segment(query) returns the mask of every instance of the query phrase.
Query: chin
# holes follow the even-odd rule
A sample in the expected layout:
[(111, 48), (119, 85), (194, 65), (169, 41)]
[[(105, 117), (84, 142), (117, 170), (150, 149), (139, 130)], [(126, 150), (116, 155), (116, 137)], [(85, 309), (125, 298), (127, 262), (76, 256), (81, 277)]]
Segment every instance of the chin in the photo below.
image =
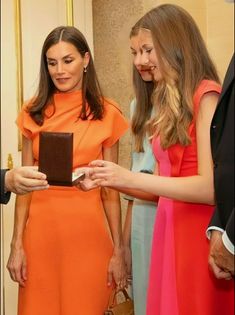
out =
[(69, 92), (70, 90), (70, 88), (66, 87), (57, 86), (56, 89), (57, 87), (58, 91), (63, 92)]
[(153, 78), (151, 74), (145, 73), (147, 74), (141, 75), (142, 80), (148, 82), (153, 81)]

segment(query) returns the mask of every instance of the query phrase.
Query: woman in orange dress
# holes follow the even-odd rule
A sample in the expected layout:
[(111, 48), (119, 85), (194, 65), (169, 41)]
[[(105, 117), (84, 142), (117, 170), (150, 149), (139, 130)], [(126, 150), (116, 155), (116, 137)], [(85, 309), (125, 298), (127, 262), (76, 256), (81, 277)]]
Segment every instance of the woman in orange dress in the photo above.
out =
[[(74, 187), (51, 186), (47, 190), (16, 197), (15, 223), (8, 266), (12, 280), (19, 282), (19, 292), (18, 315), (102, 315), (107, 305), (110, 293), (114, 284), (122, 287), (126, 285), (126, 278), (121, 231), (120, 201), (118, 193), (109, 189), (96, 189), (86, 192)], [(22, 153), (23, 165), (37, 165), (39, 156), (39, 135), (40, 131), (73, 132), (73, 168), (88, 164), (92, 160), (98, 158), (117, 162), (118, 150), (118, 141), (127, 129), (128, 125), (117, 105), (113, 102), (102, 97), (89, 48), (84, 36), (74, 27), (58, 27), (47, 36), (42, 49), (39, 89), (36, 97), (24, 106), (16, 121), (23, 135), (23, 146)]]

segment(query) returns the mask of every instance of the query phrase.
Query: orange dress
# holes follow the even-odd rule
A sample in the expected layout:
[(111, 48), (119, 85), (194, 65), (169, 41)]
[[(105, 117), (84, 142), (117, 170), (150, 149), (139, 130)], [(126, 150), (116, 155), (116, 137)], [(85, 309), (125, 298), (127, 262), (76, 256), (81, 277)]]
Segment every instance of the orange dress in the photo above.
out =
[[(110, 259), (112, 255), (113, 245), (107, 225), (99, 188), (88, 192), (84, 192), (73, 187), (66, 187), (52, 186), (46, 191), (34, 192), (30, 206), (29, 215), (24, 234), (24, 245), (27, 261), (27, 280), (25, 288), (20, 287), (19, 292), (18, 315), (102, 315), (107, 305), (111, 289), (107, 287), (107, 272)], [(38, 126), (31, 118), (24, 107), (16, 121), (24, 136), (31, 139), (33, 143), (33, 152), (36, 165), (39, 153), (39, 131), (45, 131), (74, 132), (73, 168), (85, 165), (95, 159), (102, 159), (102, 148), (111, 147), (123, 134), (128, 129), (128, 124), (118, 108), (113, 102), (104, 101), (105, 114), (102, 120), (77, 120), (82, 105), (81, 90), (67, 94), (59, 93), (54, 95), (55, 112), (52, 116), (52, 106), (47, 107), (46, 118), (42, 126)]]

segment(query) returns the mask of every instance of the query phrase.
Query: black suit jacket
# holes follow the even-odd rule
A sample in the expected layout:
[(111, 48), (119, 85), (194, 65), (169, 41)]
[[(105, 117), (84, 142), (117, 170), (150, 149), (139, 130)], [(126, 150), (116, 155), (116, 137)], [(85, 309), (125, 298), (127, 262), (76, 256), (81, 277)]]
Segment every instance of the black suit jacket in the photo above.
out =
[(10, 192), (7, 192), (7, 194), (4, 190), (5, 186), (5, 174), (7, 170), (2, 170), (1, 168), (1, 183), (0, 190), (1, 194), (0, 199), (1, 197), (0, 202), (1, 204), (5, 204), (9, 201), (10, 197)]
[(234, 54), (228, 68), (223, 85), (222, 91), (218, 103), (211, 125), (211, 142), (212, 154), (214, 165), (214, 181), (216, 204), (215, 211), (210, 223), (210, 226), (215, 226), (221, 228), (226, 231), (230, 240), (234, 245), (234, 90), (235, 86), (234, 69)]

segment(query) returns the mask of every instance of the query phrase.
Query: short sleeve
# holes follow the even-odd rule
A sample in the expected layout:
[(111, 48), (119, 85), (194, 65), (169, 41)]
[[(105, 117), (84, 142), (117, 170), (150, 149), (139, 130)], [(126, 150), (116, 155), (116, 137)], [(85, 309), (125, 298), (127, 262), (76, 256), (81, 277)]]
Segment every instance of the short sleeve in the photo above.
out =
[(124, 134), (128, 129), (129, 127), (129, 123), (125, 117), (123, 115), (117, 104), (112, 101), (105, 101), (105, 111), (103, 120), (104, 122), (104, 128), (106, 128), (107, 133), (106, 131), (107, 136), (105, 140), (103, 142), (103, 146), (104, 148), (108, 148), (115, 144)]
[(200, 102), (202, 98), (206, 93), (215, 92), (219, 94), (221, 93), (221, 87), (217, 82), (210, 80), (202, 80), (195, 93), (193, 98), (194, 106), (194, 110), (195, 116), (196, 118), (199, 110)]
[(28, 104), (24, 104), (23, 107), (20, 112), (16, 120), (16, 123), (21, 132), (26, 138), (31, 139), (32, 137), (32, 128), (35, 123), (34, 123), (27, 110), (27, 108), (29, 104), (27, 103)]

